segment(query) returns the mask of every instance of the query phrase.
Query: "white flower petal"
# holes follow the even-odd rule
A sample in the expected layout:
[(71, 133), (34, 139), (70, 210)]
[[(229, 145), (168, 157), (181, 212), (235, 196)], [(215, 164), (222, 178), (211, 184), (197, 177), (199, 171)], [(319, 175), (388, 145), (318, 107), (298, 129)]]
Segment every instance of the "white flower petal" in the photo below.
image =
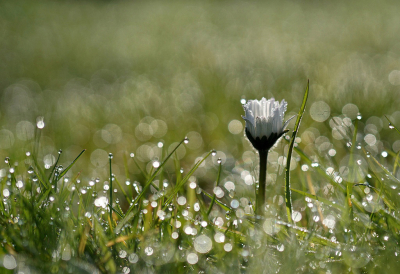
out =
[(263, 97), (260, 101), (258, 100), (250, 100), (244, 105), (245, 115), (241, 117), (246, 121), (246, 127), (247, 131), (251, 134), (253, 138), (260, 138), (260, 139), (264, 136), (269, 137), (273, 133), (280, 135), (286, 126), (288, 121), (284, 124), (283, 122), (284, 114), (287, 108), (287, 103), (284, 99), (280, 103), (273, 98), (268, 100)]

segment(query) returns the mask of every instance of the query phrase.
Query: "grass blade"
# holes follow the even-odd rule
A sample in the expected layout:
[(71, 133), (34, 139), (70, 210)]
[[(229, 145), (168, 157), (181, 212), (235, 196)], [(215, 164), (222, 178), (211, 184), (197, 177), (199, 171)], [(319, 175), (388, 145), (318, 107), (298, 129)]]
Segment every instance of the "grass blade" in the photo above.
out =
[(126, 216), (130, 213), (141, 198), (146, 192), (149, 187), (152, 183), (154, 179), (165, 164), (169, 159), (175, 152), (179, 147), (185, 140), (184, 138), (167, 156), (165, 159), (155, 171), (153, 174), (147, 181), (141, 192), (137, 195), (129, 209), (127, 210), (126, 215)]
[(163, 208), (164, 211), (165, 209), (169, 202), (170, 203), (175, 196), (183, 185), (185, 184), (190, 177), (205, 160), (210, 156), (213, 151), (210, 151), (203, 159), (198, 161), (194, 166), (188, 173), (174, 188), (171, 195), (169, 197), (164, 203)]
[(73, 161), (70, 165), (61, 172), (58, 178), (61, 179), (69, 170), (81, 156), (86, 150), (85, 148)]
[(286, 206), (288, 221), (292, 222), (291, 218), (292, 212), (291, 191), (290, 193), (290, 166), (293, 149), (295, 140), (301, 121), (302, 117), (304, 113), (308, 97), (309, 91), (309, 81), (308, 81), (300, 110), (299, 111), (291, 139), (288, 152), (286, 168), (285, 187), (285, 196)]
[[(215, 202), (216, 196), (215, 192), (213, 196), (213, 197), (209, 206), (209, 209), (208, 209), (206, 214), (208, 217), (210, 213)], [(219, 163), (219, 166), (217, 178), (216, 187), (219, 186), (220, 178), (222, 167), (222, 163)]]

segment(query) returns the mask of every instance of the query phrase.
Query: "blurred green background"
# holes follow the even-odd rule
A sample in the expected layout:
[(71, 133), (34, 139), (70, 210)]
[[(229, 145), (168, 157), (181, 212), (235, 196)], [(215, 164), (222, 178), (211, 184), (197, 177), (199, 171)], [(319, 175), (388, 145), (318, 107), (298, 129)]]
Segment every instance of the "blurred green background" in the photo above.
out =
[[(185, 159), (183, 165), (189, 167), (198, 156), (215, 147), (228, 166), (234, 167), (236, 161), (252, 164), (250, 146), (243, 136), (243, 129), (241, 99), (260, 99), (264, 97), (288, 100), (288, 117), (298, 112), (307, 80), (310, 79), (310, 97), (299, 135), (307, 143), (314, 142), (319, 135), (328, 137), (336, 149), (346, 143), (346, 138), (337, 137), (329, 122), (333, 116), (354, 118), (359, 111), (362, 115), (360, 139), (376, 154), (383, 150), (400, 149), (396, 134), (388, 129), (384, 114), (389, 115), (395, 123), (400, 124), (399, 100), (400, 76), (400, 6), (397, 1), (142, 1), (17, 1), (0, 1), (0, 155), (23, 160), (26, 151), (32, 151), (36, 123), (43, 117), (45, 126), (41, 131), (40, 163), (47, 166), (54, 164), (58, 149), (63, 149), (62, 164), (66, 165), (75, 158), (82, 149), (88, 149), (74, 170), (82, 170), (86, 176), (107, 178), (108, 152), (115, 153), (113, 171), (118, 176), (124, 176), (123, 156), (133, 152), (138, 160), (149, 168), (148, 162), (162, 156), (159, 141), (167, 148), (187, 135), (191, 142), (177, 154)], [(129, 159), (128, 164), (130, 174), (139, 172)], [(308, 128), (311, 134), (302, 135)], [(372, 133), (370, 140), (363, 137)]]

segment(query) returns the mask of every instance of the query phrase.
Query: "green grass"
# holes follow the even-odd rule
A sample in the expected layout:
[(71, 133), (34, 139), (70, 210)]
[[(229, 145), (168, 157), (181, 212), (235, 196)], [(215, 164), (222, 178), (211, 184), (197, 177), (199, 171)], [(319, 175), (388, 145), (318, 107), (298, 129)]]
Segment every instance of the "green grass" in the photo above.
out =
[[(0, 157), (8, 158), (0, 167), (0, 270), (6, 273), (163, 273), (396, 273), (399, 260), (399, 186), (400, 114), (398, 110), (400, 6), (394, 1), (221, 1), (18, 1), (0, 2)], [(243, 135), (241, 100), (273, 97), (288, 100), (287, 118), (300, 112), (306, 80), (310, 78), (310, 94), (301, 122), (292, 120), (287, 136), (269, 153), (265, 220), (258, 222), (254, 213), (256, 181), (258, 177), (258, 156)], [(287, 218), (287, 208), (292, 210), (292, 220)]]

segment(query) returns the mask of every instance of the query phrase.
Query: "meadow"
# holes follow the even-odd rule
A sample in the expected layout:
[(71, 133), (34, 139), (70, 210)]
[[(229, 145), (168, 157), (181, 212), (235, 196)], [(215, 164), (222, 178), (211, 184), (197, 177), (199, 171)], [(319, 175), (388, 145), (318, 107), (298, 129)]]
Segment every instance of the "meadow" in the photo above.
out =
[[(7, 273), (396, 273), (400, 262), (399, 162), (400, 140), (400, 89), (400, 5), (395, 1), (195, 1), (27, 1), (0, 1), (0, 156), (6, 160), (0, 166), (0, 271)], [(267, 202), (262, 215), (254, 213), (259, 171), (258, 154), (244, 135), (243, 104), (262, 97), (288, 101), (285, 119), (295, 116), (288, 125), (289, 131), (269, 153), (266, 196)], [(292, 217), (287, 217), (285, 184), (290, 181)]]

